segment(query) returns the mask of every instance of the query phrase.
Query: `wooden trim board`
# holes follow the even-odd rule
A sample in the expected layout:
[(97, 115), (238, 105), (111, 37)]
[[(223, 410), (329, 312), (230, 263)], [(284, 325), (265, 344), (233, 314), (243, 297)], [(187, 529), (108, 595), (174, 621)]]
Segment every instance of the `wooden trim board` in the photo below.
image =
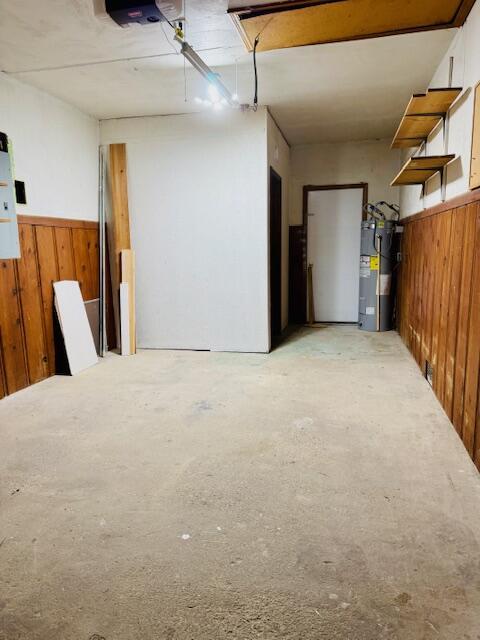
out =
[(31, 215), (18, 215), (18, 223), (29, 224), (35, 226), (43, 226), (67, 228), (92, 229), (98, 229), (99, 223), (95, 221), (82, 220), (63, 218), (50, 217)]
[(121, 251), (131, 249), (128, 195), (127, 166), (126, 144), (112, 144), (109, 149), (108, 172), (110, 186), (111, 206), (106, 208), (106, 225), (113, 299), (113, 306), (117, 343), (121, 345), (120, 326), (119, 289), (121, 278)]
[(470, 179), (470, 189), (476, 189), (480, 187), (480, 82), (475, 89), (474, 105), (473, 126), (472, 141), (471, 156)]
[[(136, 354), (136, 331), (135, 308), (135, 254), (133, 250), (122, 250), (121, 255), (121, 285), (125, 283), (128, 287), (128, 307), (129, 329), (128, 333), (129, 339), (129, 354)], [(122, 352), (123, 350), (123, 340), (122, 342)]]
[(120, 351), (122, 356), (132, 355), (130, 333), (130, 313), (129, 290), (129, 284), (126, 282), (120, 282), (120, 313), (121, 335), (121, 344)]

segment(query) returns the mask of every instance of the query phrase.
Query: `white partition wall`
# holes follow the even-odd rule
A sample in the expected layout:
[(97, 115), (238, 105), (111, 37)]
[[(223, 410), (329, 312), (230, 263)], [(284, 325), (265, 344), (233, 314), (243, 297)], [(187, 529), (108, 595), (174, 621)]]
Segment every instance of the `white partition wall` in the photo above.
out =
[(268, 201), (266, 111), (243, 113), (229, 110), (197, 114), (104, 121), (101, 125), (102, 143), (127, 142), (128, 175), (132, 244), (137, 256), (137, 315), (138, 347), (143, 348), (164, 348), (256, 352), (266, 352), (269, 348), (268, 284)]

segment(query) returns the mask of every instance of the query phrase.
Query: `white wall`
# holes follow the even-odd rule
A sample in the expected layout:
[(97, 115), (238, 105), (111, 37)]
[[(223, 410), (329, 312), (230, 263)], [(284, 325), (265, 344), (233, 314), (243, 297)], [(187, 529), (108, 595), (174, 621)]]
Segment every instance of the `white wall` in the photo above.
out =
[(0, 130), (6, 133), (13, 142), (15, 178), (26, 182), (27, 206), (17, 205), (17, 213), (92, 220), (98, 220), (98, 160), (99, 124), (97, 120), (82, 113), (75, 108), (41, 91), (12, 79), (4, 73), (0, 73)]
[(288, 325), (288, 305), (289, 283), (289, 192), (290, 170), (290, 148), (283, 135), (274, 121), (272, 117), (268, 113), (267, 122), (268, 166), (273, 168), (279, 174), (282, 179), (282, 330)]
[(400, 152), (390, 149), (390, 140), (319, 144), (291, 147), (290, 225), (302, 224), (303, 210), (303, 198), (302, 191), (304, 185), (334, 185), (367, 182), (369, 186), (369, 201), (374, 202), (382, 200), (399, 203), (399, 189), (389, 187), (390, 183), (399, 170), (400, 164)]
[[(454, 56), (453, 86), (471, 90), (451, 111), (448, 141), (448, 145), (445, 150), (442, 127), (432, 134), (427, 146), (427, 154), (432, 155), (448, 153), (457, 154), (457, 159), (448, 166), (446, 178), (446, 200), (469, 191), (469, 183), (474, 97), (474, 88), (480, 80), (480, 2), (477, 1), (464, 27), (459, 31), (430, 83), (431, 88), (448, 87), (450, 57)], [(421, 186), (405, 187), (401, 189), (401, 204), (403, 217), (440, 203), (442, 198), (439, 174), (427, 183), (425, 198), (421, 198)], [(405, 153), (404, 161), (413, 152)]]
[(171, 348), (263, 352), (269, 350), (268, 261), (267, 111), (260, 109), (257, 113), (221, 112), (105, 121), (101, 123), (101, 140), (103, 144), (127, 142), (127, 153), (132, 244), (137, 253), (137, 322), (139, 346), (147, 348)]

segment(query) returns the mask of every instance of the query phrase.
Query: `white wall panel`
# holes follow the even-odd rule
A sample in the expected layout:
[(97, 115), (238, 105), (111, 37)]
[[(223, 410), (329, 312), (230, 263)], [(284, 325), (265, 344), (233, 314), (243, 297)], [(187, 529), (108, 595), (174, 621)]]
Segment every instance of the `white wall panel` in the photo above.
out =
[(97, 120), (84, 114), (77, 109), (41, 91), (12, 79), (4, 73), (0, 73), (0, 130), (6, 133), (13, 142), (15, 178), (26, 183), (27, 205), (17, 205), (17, 212), (23, 214), (94, 220), (98, 220), (98, 159), (99, 125)]
[(102, 143), (127, 142), (127, 153), (132, 243), (137, 255), (137, 316), (138, 346), (145, 348), (168, 348), (263, 352), (268, 350), (269, 338), (268, 309), (268, 232), (266, 111), (261, 109), (256, 113), (224, 112), (105, 121), (101, 125)]

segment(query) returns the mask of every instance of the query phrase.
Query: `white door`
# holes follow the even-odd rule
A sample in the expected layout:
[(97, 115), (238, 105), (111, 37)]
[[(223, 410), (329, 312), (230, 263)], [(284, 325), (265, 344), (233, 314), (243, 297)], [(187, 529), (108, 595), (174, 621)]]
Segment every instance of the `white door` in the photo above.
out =
[(358, 322), (359, 274), (361, 227), (363, 201), (363, 189), (359, 188), (310, 191), (308, 195), (308, 263), (313, 265), (313, 292), (316, 322)]

